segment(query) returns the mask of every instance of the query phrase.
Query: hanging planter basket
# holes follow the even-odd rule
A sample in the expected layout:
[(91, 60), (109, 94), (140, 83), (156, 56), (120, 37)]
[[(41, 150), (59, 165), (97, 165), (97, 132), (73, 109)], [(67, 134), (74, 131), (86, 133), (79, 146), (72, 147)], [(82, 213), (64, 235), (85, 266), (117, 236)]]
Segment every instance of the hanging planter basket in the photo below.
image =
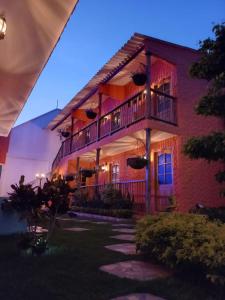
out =
[(61, 133), (62, 137), (67, 138), (70, 136), (70, 132), (68, 131), (62, 131)]
[(143, 169), (147, 164), (147, 159), (143, 158), (145, 157), (140, 157), (138, 156), (136, 157), (128, 158), (127, 161), (127, 165), (134, 169)]
[(71, 174), (67, 174), (65, 177), (65, 180), (69, 182), (70, 181), (76, 180), (75, 179), (75, 175)]
[(132, 75), (132, 79), (135, 85), (139, 86), (143, 86), (146, 82), (147, 81), (147, 77), (145, 73), (143, 72), (140, 72), (136, 73)]
[(91, 109), (87, 109), (86, 112), (86, 114), (87, 118), (91, 119), (95, 119), (97, 115), (97, 113)]
[(93, 176), (94, 173), (95, 175), (96, 171), (93, 169), (81, 169), (80, 172), (83, 177), (88, 177), (89, 178)]

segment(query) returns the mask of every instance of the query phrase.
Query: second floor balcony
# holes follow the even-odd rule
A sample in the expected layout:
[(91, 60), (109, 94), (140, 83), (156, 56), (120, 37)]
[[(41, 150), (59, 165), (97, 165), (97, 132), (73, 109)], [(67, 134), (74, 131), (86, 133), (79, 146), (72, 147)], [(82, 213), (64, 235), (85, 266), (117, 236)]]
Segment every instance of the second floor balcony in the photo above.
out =
[(145, 91), (139, 93), (125, 101), (106, 114), (100, 117), (95, 121), (77, 132), (63, 142), (55, 159), (52, 166), (53, 170), (55, 169), (62, 158), (102, 139), (128, 127), (144, 119), (153, 119), (173, 125), (177, 125), (176, 102), (176, 98), (172, 96), (153, 89), (151, 89), (151, 94), (150, 115), (147, 114), (147, 99)]

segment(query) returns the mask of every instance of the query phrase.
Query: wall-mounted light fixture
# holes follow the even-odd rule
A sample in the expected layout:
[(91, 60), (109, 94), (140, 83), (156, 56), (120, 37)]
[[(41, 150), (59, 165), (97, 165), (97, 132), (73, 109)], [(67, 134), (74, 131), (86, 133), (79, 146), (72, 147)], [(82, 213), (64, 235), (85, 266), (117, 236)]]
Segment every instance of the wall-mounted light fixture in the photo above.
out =
[(0, 15), (0, 39), (4, 39), (6, 32), (7, 27), (6, 22), (6, 20), (4, 16), (2, 15)]
[(108, 170), (108, 166), (107, 163), (104, 164), (100, 166), (100, 171), (105, 172), (109, 171)]

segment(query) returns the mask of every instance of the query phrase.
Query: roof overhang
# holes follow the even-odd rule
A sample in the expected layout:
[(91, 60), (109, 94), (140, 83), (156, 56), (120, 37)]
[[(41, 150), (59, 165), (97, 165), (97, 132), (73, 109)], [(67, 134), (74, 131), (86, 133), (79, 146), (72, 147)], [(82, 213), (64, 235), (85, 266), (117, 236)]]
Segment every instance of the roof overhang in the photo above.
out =
[(126, 80), (127, 73), (132, 65), (136, 66), (134, 61), (137, 57), (141, 62), (145, 55), (144, 51), (150, 51), (153, 57), (164, 60), (172, 64), (177, 64), (177, 59), (173, 52), (174, 49), (178, 49), (180, 53), (187, 52), (196, 55), (197, 51), (194, 49), (175, 44), (155, 38), (137, 33), (135, 33), (127, 42), (92, 78), (72, 99), (64, 108), (58, 116), (48, 125), (53, 130), (63, 124), (68, 125), (68, 121), (72, 111), (77, 109), (96, 94), (101, 84), (105, 84), (109, 82), (118, 84), (121, 79)]
[(0, 132), (0, 136), (7, 136), (20, 113), (32, 90), (38, 78), (56, 45), (78, 1), (79, 0), (68, 0), (64, 1), (60, 0), (2, 0), (0, 13), (5, 15), (7, 26), (7, 30), (5, 38), (0, 41)]

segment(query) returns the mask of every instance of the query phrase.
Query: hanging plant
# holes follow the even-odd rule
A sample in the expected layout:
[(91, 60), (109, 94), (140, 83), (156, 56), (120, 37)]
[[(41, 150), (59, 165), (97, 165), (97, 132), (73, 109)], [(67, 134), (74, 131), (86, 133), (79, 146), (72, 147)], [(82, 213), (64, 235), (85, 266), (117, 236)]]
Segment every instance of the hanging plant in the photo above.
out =
[(145, 65), (144, 64), (140, 64), (140, 66), (139, 70), (138, 70), (132, 74), (132, 79), (135, 85), (139, 86), (143, 86), (146, 82), (147, 81), (147, 77), (145, 69)]
[(61, 131), (61, 135), (65, 138), (68, 138), (70, 136), (70, 132), (68, 131)]
[(89, 178), (93, 176), (94, 173), (95, 175), (96, 171), (93, 169), (81, 169), (80, 172), (83, 177), (88, 177)]
[(140, 169), (144, 168), (147, 164), (147, 159), (143, 157), (138, 156), (136, 157), (132, 157), (127, 159), (127, 165), (134, 169)]
[(91, 109), (88, 109), (84, 112), (86, 112), (86, 114), (89, 119), (95, 119), (97, 115), (97, 113)]
[(71, 181), (75, 180), (75, 175), (71, 174), (67, 174), (65, 177), (66, 182), (67, 181)]

